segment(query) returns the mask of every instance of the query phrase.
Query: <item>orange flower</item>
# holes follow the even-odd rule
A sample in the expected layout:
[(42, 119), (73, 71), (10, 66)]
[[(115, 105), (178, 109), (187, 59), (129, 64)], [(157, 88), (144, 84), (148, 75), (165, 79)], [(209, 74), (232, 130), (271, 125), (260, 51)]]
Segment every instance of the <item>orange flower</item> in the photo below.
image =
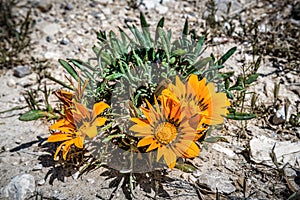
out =
[(130, 130), (138, 133), (135, 135), (144, 137), (138, 142), (137, 147), (149, 146), (146, 151), (147, 152), (157, 149), (157, 162), (163, 156), (167, 165), (171, 170), (175, 166), (177, 157), (192, 158), (199, 156), (200, 150), (194, 141), (197, 139), (196, 128), (190, 125), (190, 121), (200, 120), (198, 113), (192, 116), (187, 115), (186, 110), (182, 108), (180, 104), (171, 99), (162, 96), (160, 99), (161, 103), (161, 108), (155, 98), (155, 109), (147, 100), (148, 109), (142, 107), (141, 109), (146, 119), (136, 118), (131, 118), (132, 121), (137, 123), (130, 128)]
[(201, 122), (198, 124), (200, 128), (202, 124), (211, 125), (222, 124), (224, 120), (222, 116), (228, 114), (227, 107), (231, 105), (227, 98), (225, 93), (215, 93), (215, 87), (213, 83), (207, 83), (205, 78), (199, 81), (197, 75), (192, 74), (189, 78), (186, 84), (182, 83), (179, 77), (176, 77), (176, 85), (169, 84), (167, 89), (163, 90), (162, 95), (173, 99), (177, 102), (179, 102), (185, 106), (188, 106), (191, 113), (198, 112), (201, 116)]
[(78, 103), (74, 101), (74, 107), (65, 109), (65, 114), (63, 118), (59, 120), (54, 124), (50, 128), (50, 130), (58, 131), (59, 132), (52, 133), (49, 137), (47, 141), (50, 142), (57, 142), (64, 141), (57, 149), (54, 158), (56, 158), (61, 149), (63, 150), (62, 155), (63, 153), (63, 159), (66, 159), (67, 154), (70, 148), (73, 144), (79, 148), (83, 148), (84, 139), (87, 134), (91, 138), (97, 136), (97, 126), (101, 126), (105, 123), (107, 119), (103, 117), (98, 117), (105, 109), (109, 107), (105, 102), (101, 102), (94, 104), (92, 113), (90, 113), (86, 107), (82, 104)]

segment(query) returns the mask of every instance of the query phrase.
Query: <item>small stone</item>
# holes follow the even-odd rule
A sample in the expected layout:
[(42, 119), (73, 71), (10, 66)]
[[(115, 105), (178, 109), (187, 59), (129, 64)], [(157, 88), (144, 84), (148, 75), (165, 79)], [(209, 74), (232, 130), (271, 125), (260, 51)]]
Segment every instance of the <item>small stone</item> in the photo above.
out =
[(168, 11), (168, 7), (164, 6), (160, 4), (157, 4), (156, 8), (155, 6), (155, 9), (158, 13), (162, 15), (167, 13)]
[(15, 83), (14, 79), (10, 78), (7, 82), (7, 86), (9, 87), (13, 87), (12, 88), (16, 86), (16, 81)]
[(88, 4), (90, 5), (88, 6), (92, 7), (96, 7), (96, 4), (93, 2), (92, 2)]
[(31, 73), (30, 69), (28, 65), (23, 65), (25, 66), (16, 66), (18, 67), (14, 68), (13, 75), (19, 78), (22, 78), (26, 76), (27, 75), (31, 74)]
[(68, 45), (70, 42), (67, 38), (63, 38), (60, 42), (60, 44), (64, 45)]
[(29, 174), (21, 174), (16, 176), (8, 183), (8, 184), (0, 189), (0, 198), (7, 199), (15, 199), (19, 200), (23, 199), (27, 199), (32, 195), (35, 190), (35, 180), (33, 176)]
[[(42, 32), (48, 36), (53, 36), (61, 30), (61, 26), (57, 23), (47, 23), (49, 22), (45, 23), (47, 22), (43, 23), (41, 26), (41, 30), (44, 31)], [(51, 39), (51, 38), (52, 37), (48, 38)]]
[(37, 4), (37, 8), (42, 12), (47, 12), (51, 10), (52, 6), (51, 1), (45, 0), (40, 0)]
[(17, 144), (21, 144), (22, 142), (22, 140), (20, 139), (16, 139), (15, 142)]
[(65, 9), (70, 11), (74, 9), (74, 5), (71, 3), (67, 3), (65, 7)]
[(37, 182), (37, 183), (39, 186), (44, 185), (46, 181), (44, 180), (46, 179), (42, 179)]
[(46, 60), (47, 59), (55, 59), (61, 56), (59, 53), (53, 52), (46, 52), (44, 56)]
[(33, 171), (37, 171), (42, 169), (43, 167), (43, 165), (41, 164), (37, 164), (33, 167)]
[(212, 192), (216, 193), (218, 188), (218, 192), (229, 194), (235, 191), (236, 189), (229, 179), (229, 177), (227, 174), (217, 171), (209, 171), (205, 173), (200, 172), (195, 176), (198, 177), (199, 177), (197, 181), (199, 185), (203, 185), (209, 188)]
[(51, 42), (52, 39), (51, 36), (47, 36), (46, 39), (47, 42)]

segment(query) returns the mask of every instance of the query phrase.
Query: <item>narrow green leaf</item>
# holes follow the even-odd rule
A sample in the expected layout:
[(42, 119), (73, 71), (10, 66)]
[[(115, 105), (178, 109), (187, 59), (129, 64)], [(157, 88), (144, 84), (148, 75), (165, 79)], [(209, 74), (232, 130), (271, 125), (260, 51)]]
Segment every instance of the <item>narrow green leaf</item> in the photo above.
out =
[(189, 32), (188, 31), (188, 19), (186, 19), (185, 22), (183, 32), (182, 31), (183, 36), (187, 36)]
[(255, 61), (254, 70), (255, 74), (256, 73), (260, 66), (261, 60), (262, 60), (262, 56), (259, 56), (256, 62)]
[(66, 61), (62, 59), (60, 59), (58, 60), (60, 64), (64, 67), (64, 70), (65, 68), (67, 72), (77, 81), (78, 81), (78, 77), (77, 73), (71, 65)]
[(191, 164), (185, 163), (176, 163), (175, 165), (175, 169), (176, 168), (184, 172), (188, 173), (192, 173), (196, 171), (197, 169), (193, 166)]
[(186, 54), (187, 52), (187, 51), (182, 49), (178, 49), (172, 52), (173, 57), (174, 56), (181, 56)]
[(217, 136), (213, 137), (209, 137), (204, 140), (204, 142), (211, 143), (215, 143), (220, 141), (227, 142), (226, 138), (220, 136)]
[(236, 120), (249, 120), (257, 117), (256, 116), (255, 114), (247, 113), (236, 112), (234, 113), (230, 113), (225, 116), (226, 118)]
[(234, 47), (230, 49), (217, 61), (218, 66), (219, 65), (220, 65), (224, 64), (229, 57), (233, 55), (237, 48), (238, 47)]
[(239, 75), (236, 82), (231, 88), (230, 86), (229, 90), (240, 90), (244, 89), (243, 82), (243, 78), (240, 74), (240, 77)]
[(68, 85), (62, 81), (55, 78), (47, 74), (45, 74), (45, 77), (63, 86), (64, 87), (65, 87), (71, 90), (74, 90), (74, 88), (69, 85)]
[(195, 57), (198, 57), (200, 54), (204, 43), (205, 35), (204, 35), (198, 39), (194, 52)]
[(167, 61), (169, 61), (170, 55), (170, 41), (167, 36), (165, 32), (162, 28), (158, 28), (159, 33), (159, 37), (160, 37), (162, 43), (162, 47), (165, 51), (165, 53), (167, 57)]
[(246, 79), (245, 84), (250, 85), (252, 83), (256, 81), (259, 75), (260, 74), (252, 74)]
[(36, 110), (31, 110), (29, 111), (28, 111), (21, 115), (19, 118), (20, 121), (31, 121), (35, 120), (48, 116), (48, 113), (46, 111)]
[(141, 26), (142, 28), (149, 27), (149, 24), (148, 24), (144, 15), (143, 12), (140, 12), (140, 20)]
[(228, 72), (220, 74), (220, 78), (225, 79), (227, 79), (234, 75), (234, 71), (229, 71), (231, 72)]
[(212, 59), (211, 57), (208, 57), (204, 58), (198, 61), (194, 64), (193, 64), (196, 68), (200, 70), (200, 68), (201, 68), (207, 65)]
[(159, 37), (159, 34), (158, 30), (159, 28), (163, 28), (164, 26), (164, 17), (162, 17), (158, 23), (157, 26), (155, 36), (155, 41), (156, 43)]

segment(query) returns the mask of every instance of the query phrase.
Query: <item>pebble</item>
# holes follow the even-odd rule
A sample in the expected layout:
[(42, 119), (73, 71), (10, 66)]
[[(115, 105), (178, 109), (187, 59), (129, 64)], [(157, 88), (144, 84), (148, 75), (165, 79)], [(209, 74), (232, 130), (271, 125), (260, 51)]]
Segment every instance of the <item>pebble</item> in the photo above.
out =
[(49, 0), (40, 0), (42, 1), (38, 1), (37, 6), (38, 9), (42, 12), (47, 12), (51, 10), (52, 6), (51, 1)]
[(8, 78), (7, 85), (8, 87), (12, 87), (12, 88), (16, 86), (16, 81), (15, 83), (14, 79), (10, 78), (9, 80)]
[(66, 4), (65, 9), (69, 11), (73, 10), (74, 9), (74, 5), (73, 4), (69, 2), (69, 3)]
[(51, 42), (52, 39), (51, 36), (47, 36), (46, 39), (47, 42)]
[(43, 23), (41, 26), (41, 28), (42, 32), (46, 34), (48, 36), (53, 36), (61, 30), (61, 26), (57, 23)]
[(195, 174), (192, 174), (199, 179), (197, 180), (198, 184), (207, 186), (212, 192), (216, 193), (218, 188), (218, 192), (229, 194), (235, 191), (236, 189), (229, 179), (229, 177), (227, 174), (217, 171), (209, 171), (205, 173), (199, 171)]
[(164, 6), (160, 4), (158, 4), (155, 8), (155, 9), (158, 13), (162, 15), (167, 13), (168, 11), (168, 7)]
[(32, 170), (35, 171), (41, 170), (43, 167), (43, 165), (39, 163), (40, 164), (36, 164), (33, 168)]
[(5, 186), (0, 189), (0, 200), (1, 198), (6, 199), (14, 199), (18, 200), (27, 199), (32, 195), (35, 190), (36, 186), (35, 184), (35, 180), (33, 176), (25, 173), (26, 174), (21, 174), (16, 176)]
[(44, 185), (46, 181), (44, 180), (46, 179), (42, 179), (37, 182), (37, 183), (39, 186)]
[(67, 38), (63, 38), (60, 42), (60, 44), (64, 45), (68, 45), (70, 42)]
[(14, 68), (13, 75), (19, 78), (22, 78), (26, 76), (27, 75), (31, 74), (30, 67), (27, 65), (23, 65), (25, 66), (16, 66), (18, 67)]

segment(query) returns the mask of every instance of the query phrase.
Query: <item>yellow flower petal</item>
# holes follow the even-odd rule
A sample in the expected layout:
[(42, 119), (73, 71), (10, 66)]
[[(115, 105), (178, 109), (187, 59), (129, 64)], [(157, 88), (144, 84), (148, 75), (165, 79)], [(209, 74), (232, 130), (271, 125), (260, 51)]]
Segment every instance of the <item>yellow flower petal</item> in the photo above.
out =
[(60, 151), (62, 147), (65, 143), (66, 142), (63, 143), (58, 146), (54, 155), (54, 160), (58, 160), (57, 156)]
[(79, 137), (74, 138), (74, 145), (79, 148), (83, 148), (84, 141), (83, 137), (77, 136)]
[(159, 147), (160, 145), (157, 141), (153, 141), (146, 151), (147, 152), (151, 151)]
[(155, 141), (156, 140), (152, 137), (154, 136), (147, 136), (143, 138), (138, 142), (137, 147), (147, 146), (148, 145)]
[(173, 169), (175, 166), (176, 162), (177, 158), (176, 160), (176, 155), (171, 149), (166, 147), (164, 151), (164, 159), (167, 165), (170, 169)]
[(48, 137), (47, 142), (56, 142), (68, 140), (72, 138), (72, 136), (70, 134), (60, 133), (57, 134), (57, 133), (53, 134), (52, 134)]
[(68, 153), (71, 147), (71, 145), (75, 142), (73, 140), (69, 140), (69, 141), (64, 142), (63, 153), (62, 151), (63, 157), (63, 159), (66, 160), (67, 153)]
[(131, 126), (129, 130), (134, 132), (138, 132), (139, 134), (146, 135), (151, 135), (153, 131), (153, 129), (150, 125), (146, 126), (141, 126), (138, 124), (134, 124), (136, 125)]
[(109, 108), (109, 105), (104, 102), (101, 102), (94, 104), (92, 114), (92, 119), (94, 119), (99, 115), (106, 109)]

